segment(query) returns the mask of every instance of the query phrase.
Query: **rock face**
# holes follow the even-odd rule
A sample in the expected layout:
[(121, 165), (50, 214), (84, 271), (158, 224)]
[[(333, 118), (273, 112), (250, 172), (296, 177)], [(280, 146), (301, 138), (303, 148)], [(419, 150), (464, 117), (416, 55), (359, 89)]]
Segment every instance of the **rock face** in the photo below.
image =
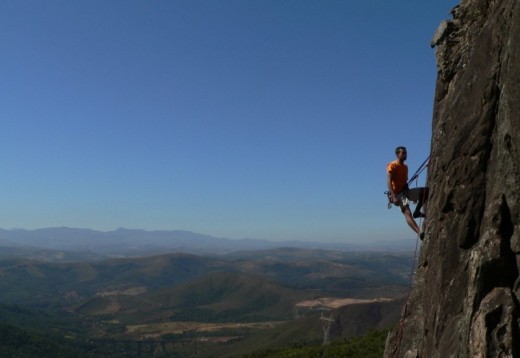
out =
[(520, 283), (519, 277), (520, 257), (520, 0), (462, 0), (461, 4), (452, 10), (453, 19), (442, 23), (432, 40), (432, 46), (436, 46), (438, 73), (434, 106), (431, 157), (428, 173), (430, 196), (425, 224), (426, 236), (422, 245), (414, 285), (400, 322), (388, 337), (385, 357), (416, 357), (427, 358), (466, 357), (520, 357)]

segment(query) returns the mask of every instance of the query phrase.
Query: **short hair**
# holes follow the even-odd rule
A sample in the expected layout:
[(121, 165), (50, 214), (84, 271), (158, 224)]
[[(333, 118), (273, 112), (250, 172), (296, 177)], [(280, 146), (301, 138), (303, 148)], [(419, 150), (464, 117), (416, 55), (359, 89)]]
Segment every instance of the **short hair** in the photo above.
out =
[(395, 153), (397, 154), (401, 151), (407, 151), (406, 147), (402, 146), (398, 146), (397, 148), (396, 146)]

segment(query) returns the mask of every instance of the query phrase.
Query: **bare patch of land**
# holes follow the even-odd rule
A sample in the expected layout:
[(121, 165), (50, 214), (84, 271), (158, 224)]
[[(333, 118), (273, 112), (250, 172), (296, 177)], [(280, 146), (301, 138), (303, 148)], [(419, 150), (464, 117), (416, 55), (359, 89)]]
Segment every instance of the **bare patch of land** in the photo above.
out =
[(96, 295), (102, 297), (121, 295), (135, 296), (143, 293), (147, 292), (147, 288), (143, 286), (140, 286), (136, 287), (132, 287), (124, 289), (116, 290), (104, 290), (97, 293)]
[(272, 328), (284, 322), (274, 321), (269, 322), (239, 323), (214, 323), (192, 322), (168, 322), (154, 323), (139, 325), (131, 325), (127, 326), (127, 334), (146, 338), (156, 338), (164, 334), (181, 334), (187, 332), (212, 332), (227, 329), (245, 328), (262, 329), (267, 329)]
[(333, 309), (348, 305), (359, 304), (381, 302), (385, 302), (393, 300), (389, 298), (364, 299), (344, 298), (315, 298), (317, 299), (302, 301), (295, 306), (299, 307), (313, 309), (322, 307), (325, 308), (329, 308)]

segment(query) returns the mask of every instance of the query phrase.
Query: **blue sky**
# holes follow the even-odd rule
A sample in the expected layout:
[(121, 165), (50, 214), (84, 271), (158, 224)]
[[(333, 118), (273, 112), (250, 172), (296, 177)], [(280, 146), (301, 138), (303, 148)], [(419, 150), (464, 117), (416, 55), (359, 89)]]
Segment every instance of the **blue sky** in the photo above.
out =
[(428, 155), (431, 135), (431, 121), (436, 72), (435, 55), (429, 44), (435, 30), (458, 1), (436, 0), (419, 4), (415, 1), (279, 0), (160, 0), (62, 1), (19, 0), (0, 4), (0, 79), (0, 141), (2, 172), (0, 179), (0, 227), (31, 229), (58, 226), (79, 227), (107, 231), (121, 227), (154, 230), (182, 229), (221, 237), (281, 240), (350, 241), (415, 238), (397, 209), (386, 209), (385, 164), (393, 159), (395, 145), (408, 146), (410, 172), (414, 171)]

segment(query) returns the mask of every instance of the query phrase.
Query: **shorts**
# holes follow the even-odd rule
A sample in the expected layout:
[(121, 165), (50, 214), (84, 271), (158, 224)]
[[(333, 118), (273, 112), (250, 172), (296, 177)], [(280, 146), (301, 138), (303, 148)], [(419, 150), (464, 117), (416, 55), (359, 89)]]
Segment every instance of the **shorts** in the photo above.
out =
[(396, 195), (401, 204), (404, 206), (408, 205), (410, 201), (414, 202), (415, 203), (419, 201), (419, 197), (421, 192), (423, 188), (415, 188), (411, 189), (406, 189)]

